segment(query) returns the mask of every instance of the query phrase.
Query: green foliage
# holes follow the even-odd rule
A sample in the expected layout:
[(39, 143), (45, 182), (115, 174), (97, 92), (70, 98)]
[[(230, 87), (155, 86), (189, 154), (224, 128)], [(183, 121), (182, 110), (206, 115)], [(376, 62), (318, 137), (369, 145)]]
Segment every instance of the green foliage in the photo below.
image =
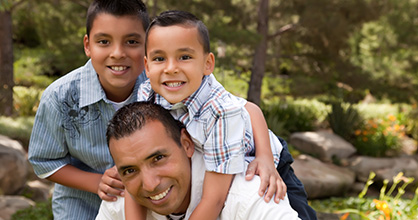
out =
[(412, 107), (412, 109), (409, 113), (407, 117), (408, 118), (407, 123), (407, 133), (412, 136), (415, 140), (418, 140), (418, 112), (417, 103), (414, 103)]
[(34, 121), (34, 117), (21, 117), (13, 118), (0, 116), (0, 134), (4, 135), (16, 140), (20, 141), (23, 145), (23, 147), (27, 149)]
[(40, 202), (38, 203), (33, 207), (17, 211), (12, 217), (11, 219), (14, 220), (35, 220), (33, 219), (40, 220), (53, 220), (53, 216), (52, 211), (51, 202), (50, 200), (47, 202)]
[(300, 131), (310, 131), (314, 129), (316, 125), (320, 120), (324, 118), (324, 111), (323, 111), (324, 106), (318, 102), (307, 100), (294, 100), (288, 99), (286, 100), (282, 100), (275, 104), (266, 105), (262, 106), (268, 126), (276, 135), (283, 136), (288, 136), (290, 133)]
[(327, 119), (330, 126), (334, 133), (340, 136), (346, 140), (351, 140), (353, 136), (355, 130), (359, 129), (360, 125), (361, 125), (362, 119), (360, 115), (356, 109), (351, 105), (346, 106), (341, 102), (335, 102), (331, 104), (331, 112), (327, 114)]
[(400, 147), (400, 138), (405, 135), (405, 125), (401, 124), (399, 120), (393, 115), (389, 115), (384, 118), (377, 118), (369, 119), (362, 127), (362, 128), (355, 131), (356, 139), (355, 137), (354, 145), (356, 148), (358, 153), (364, 155), (381, 157), (382, 156), (387, 156), (392, 155), (397, 153)]
[(15, 112), (17, 112), (19, 116), (34, 116), (39, 105), (40, 99), (43, 91), (42, 89), (38, 89), (34, 87), (28, 87), (16, 86), (12, 89), (14, 90), (14, 102)]
[[(390, 219), (404, 220), (417, 219), (418, 217), (418, 188), (416, 189), (414, 198), (410, 199), (401, 199), (405, 192), (405, 188), (415, 179), (403, 176), (403, 173), (399, 173), (397, 176), (393, 177), (392, 186), (388, 189), (389, 180), (385, 180), (380, 192), (379, 198), (375, 199), (365, 197), (366, 194), (370, 185), (372, 185), (375, 174), (372, 172), (369, 176), (369, 178), (362, 192), (357, 197), (341, 198), (333, 198), (326, 200), (315, 200), (311, 202), (311, 206), (317, 211), (343, 214), (340, 219), (344, 220), (349, 217), (354, 220), (361, 219), (359, 220)], [(396, 195), (392, 194), (396, 191), (398, 191)]]

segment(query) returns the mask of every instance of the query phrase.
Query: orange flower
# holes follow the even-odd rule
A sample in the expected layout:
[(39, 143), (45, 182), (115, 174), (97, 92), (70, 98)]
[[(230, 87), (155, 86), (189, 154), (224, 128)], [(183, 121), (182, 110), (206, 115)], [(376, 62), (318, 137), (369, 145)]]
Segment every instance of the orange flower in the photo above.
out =
[(342, 216), (341, 215), (340, 220), (346, 220), (348, 218), (349, 214), (348, 212), (346, 213)]
[(355, 133), (356, 137), (357, 136), (361, 134), (361, 130), (356, 130)]
[(388, 119), (393, 122), (394, 121), (396, 121), (396, 117), (395, 116), (390, 114), (389, 116), (388, 114)]
[(386, 201), (382, 201), (375, 199), (373, 199), (373, 201), (376, 205), (376, 207), (379, 211), (380, 209), (384, 214), (386, 218), (386, 220), (390, 220), (390, 214), (392, 211), (389, 206), (387, 202)]
[(367, 137), (363, 137), (362, 139), (365, 143), (366, 141), (367, 143), (368, 139)]

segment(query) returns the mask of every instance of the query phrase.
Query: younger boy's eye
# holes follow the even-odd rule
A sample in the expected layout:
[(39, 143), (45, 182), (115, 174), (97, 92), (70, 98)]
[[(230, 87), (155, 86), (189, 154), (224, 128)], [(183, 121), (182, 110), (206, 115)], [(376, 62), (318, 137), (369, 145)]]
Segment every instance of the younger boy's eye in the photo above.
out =
[(186, 60), (191, 59), (191, 56), (187, 55), (184, 55), (180, 57), (180, 60)]
[(154, 60), (153, 61), (161, 62), (165, 60), (164, 59), (163, 57), (156, 57), (152, 59)]
[(127, 43), (128, 45), (132, 45), (140, 43), (136, 40), (128, 40)]

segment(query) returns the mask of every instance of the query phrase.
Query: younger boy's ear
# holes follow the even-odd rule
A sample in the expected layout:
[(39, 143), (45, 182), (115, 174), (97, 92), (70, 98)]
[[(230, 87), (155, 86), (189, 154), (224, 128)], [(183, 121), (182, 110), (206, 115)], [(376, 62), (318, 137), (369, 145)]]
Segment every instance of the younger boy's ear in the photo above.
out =
[(185, 151), (187, 156), (190, 158), (191, 158), (194, 152), (195, 148), (194, 144), (189, 134), (185, 128), (184, 127), (181, 131), (181, 135), (180, 140), (182, 146)]
[(83, 42), (84, 46), (84, 50), (87, 57), (90, 57), (90, 55), (89, 40), (87, 34), (84, 36)]
[(149, 68), (147, 64), (147, 56), (144, 56), (144, 62), (145, 72), (148, 78), (149, 78), (148, 74), (149, 70)]
[(204, 75), (209, 75), (213, 72), (215, 65), (215, 58), (214, 54), (210, 52), (207, 56), (205, 64)]

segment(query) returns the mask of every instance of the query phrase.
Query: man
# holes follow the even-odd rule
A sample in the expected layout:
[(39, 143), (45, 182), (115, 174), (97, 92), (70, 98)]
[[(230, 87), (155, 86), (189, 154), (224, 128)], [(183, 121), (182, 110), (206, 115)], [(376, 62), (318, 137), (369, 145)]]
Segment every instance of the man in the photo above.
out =
[[(200, 201), (203, 188), (203, 182), (205, 167), (202, 153), (195, 150), (193, 142), (183, 125), (174, 119), (168, 111), (157, 105), (147, 102), (131, 103), (120, 109), (109, 123), (107, 137), (110, 151), (125, 187), (131, 197), (139, 204), (148, 209), (147, 219), (188, 219), (193, 210)], [(266, 203), (263, 198), (258, 195), (258, 189), (260, 181), (257, 175), (252, 181), (246, 181), (244, 174), (236, 174), (232, 183), (227, 198), (219, 219), (298, 219), (298, 215), (290, 206), (287, 196), (278, 205), (272, 201)], [(117, 203), (103, 201), (97, 219), (124, 219), (123, 199), (119, 199)]]

